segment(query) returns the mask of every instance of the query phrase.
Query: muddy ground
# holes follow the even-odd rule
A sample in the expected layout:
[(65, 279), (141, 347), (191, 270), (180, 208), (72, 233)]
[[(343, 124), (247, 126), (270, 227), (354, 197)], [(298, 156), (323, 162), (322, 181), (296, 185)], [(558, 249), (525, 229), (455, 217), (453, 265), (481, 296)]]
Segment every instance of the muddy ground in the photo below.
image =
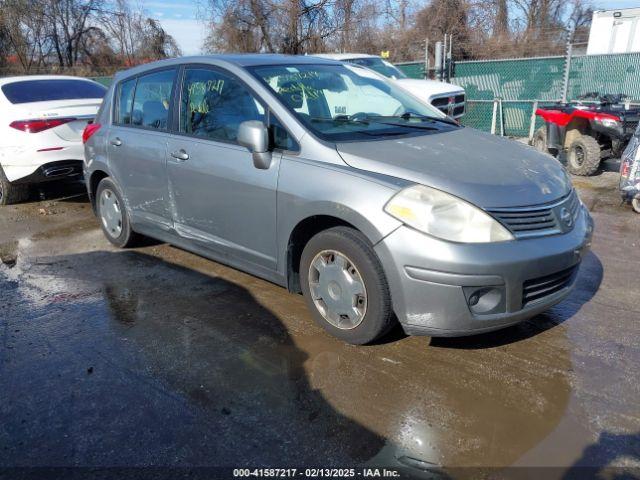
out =
[[(0, 210), (0, 467), (67, 466), (307, 466), (412, 465), (413, 473), (430, 466), (561, 466), (544, 472), (544, 478), (586, 478), (604, 467), (627, 468), (628, 479), (640, 474), (640, 275), (640, 217), (619, 202), (615, 165), (596, 177), (573, 179), (597, 223), (592, 252), (584, 259), (573, 295), (550, 311), (520, 325), (495, 333), (460, 339), (407, 338), (398, 330), (377, 345), (354, 348), (330, 337), (314, 324), (301, 299), (278, 287), (165, 244), (118, 252), (104, 239), (85, 196), (75, 187), (51, 188), (30, 202)], [(452, 469), (447, 476), (476, 476), (469, 471)]]

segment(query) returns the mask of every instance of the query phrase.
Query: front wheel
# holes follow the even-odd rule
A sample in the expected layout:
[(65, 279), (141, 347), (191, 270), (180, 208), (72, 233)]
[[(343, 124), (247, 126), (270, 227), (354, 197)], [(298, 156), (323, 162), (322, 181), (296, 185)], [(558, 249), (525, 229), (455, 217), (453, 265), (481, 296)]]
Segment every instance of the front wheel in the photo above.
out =
[(593, 137), (586, 135), (581, 135), (570, 144), (567, 156), (567, 168), (571, 174), (582, 176), (588, 176), (593, 174), (598, 170), (601, 159), (601, 148), (599, 144)]
[(394, 321), (388, 285), (381, 265), (367, 238), (356, 230), (346, 227), (335, 227), (316, 234), (306, 245), (302, 254), (300, 269), (301, 285), (306, 302), (317, 323), (334, 336), (352, 344), (365, 344), (370, 343), (387, 333), (393, 325)]

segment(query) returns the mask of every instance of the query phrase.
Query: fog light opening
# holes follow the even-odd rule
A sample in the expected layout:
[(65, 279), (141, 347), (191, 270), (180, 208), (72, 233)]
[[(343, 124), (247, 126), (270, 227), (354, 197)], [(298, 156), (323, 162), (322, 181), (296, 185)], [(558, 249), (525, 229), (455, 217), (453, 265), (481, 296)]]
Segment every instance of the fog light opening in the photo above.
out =
[(484, 287), (466, 288), (465, 290), (468, 305), (472, 313), (477, 314), (499, 313), (504, 311), (504, 291), (503, 287)]

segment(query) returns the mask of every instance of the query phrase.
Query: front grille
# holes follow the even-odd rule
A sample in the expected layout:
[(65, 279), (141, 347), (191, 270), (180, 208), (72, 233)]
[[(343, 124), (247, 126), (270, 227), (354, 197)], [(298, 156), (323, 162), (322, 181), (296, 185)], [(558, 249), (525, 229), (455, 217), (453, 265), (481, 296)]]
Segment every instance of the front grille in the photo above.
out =
[(432, 99), (431, 104), (446, 114), (454, 117), (455, 118), (462, 116), (465, 111), (465, 94), (450, 95), (446, 94)]
[[(488, 211), (514, 234), (516, 238), (551, 235), (570, 231), (575, 223), (579, 210), (579, 201), (576, 191), (572, 190), (570, 194), (558, 202), (546, 206), (493, 209)], [(567, 223), (565, 209), (571, 220)]]
[(523, 285), (523, 294), (522, 301), (523, 307), (527, 306), (533, 303), (544, 299), (569, 287), (572, 283), (576, 275), (578, 268), (577, 264), (572, 267), (553, 274), (525, 281)]
[(445, 107), (448, 105), (449, 101), (449, 96), (445, 96), (445, 97), (434, 98), (432, 101), (432, 105), (438, 107)]

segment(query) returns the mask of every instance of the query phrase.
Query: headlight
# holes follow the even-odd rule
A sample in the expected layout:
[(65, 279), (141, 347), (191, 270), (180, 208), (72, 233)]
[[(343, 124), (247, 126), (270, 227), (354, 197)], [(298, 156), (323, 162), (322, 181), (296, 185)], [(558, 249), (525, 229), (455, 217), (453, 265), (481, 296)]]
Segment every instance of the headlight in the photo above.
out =
[(480, 209), (454, 196), (432, 188), (420, 185), (415, 185), (399, 192), (385, 205), (385, 211), (402, 222), (420, 231), (444, 240), (466, 243), (482, 243), (507, 241), (515, 239), (511, 233), (497, 221)]
[(595, 122), (601, 125), (606, 128), (610, 128), (613, 129), (620, 127), (621, 125), (619, 121), (613, 118), (605, 117), (597, 117), (597, 115), (594, 119)]

